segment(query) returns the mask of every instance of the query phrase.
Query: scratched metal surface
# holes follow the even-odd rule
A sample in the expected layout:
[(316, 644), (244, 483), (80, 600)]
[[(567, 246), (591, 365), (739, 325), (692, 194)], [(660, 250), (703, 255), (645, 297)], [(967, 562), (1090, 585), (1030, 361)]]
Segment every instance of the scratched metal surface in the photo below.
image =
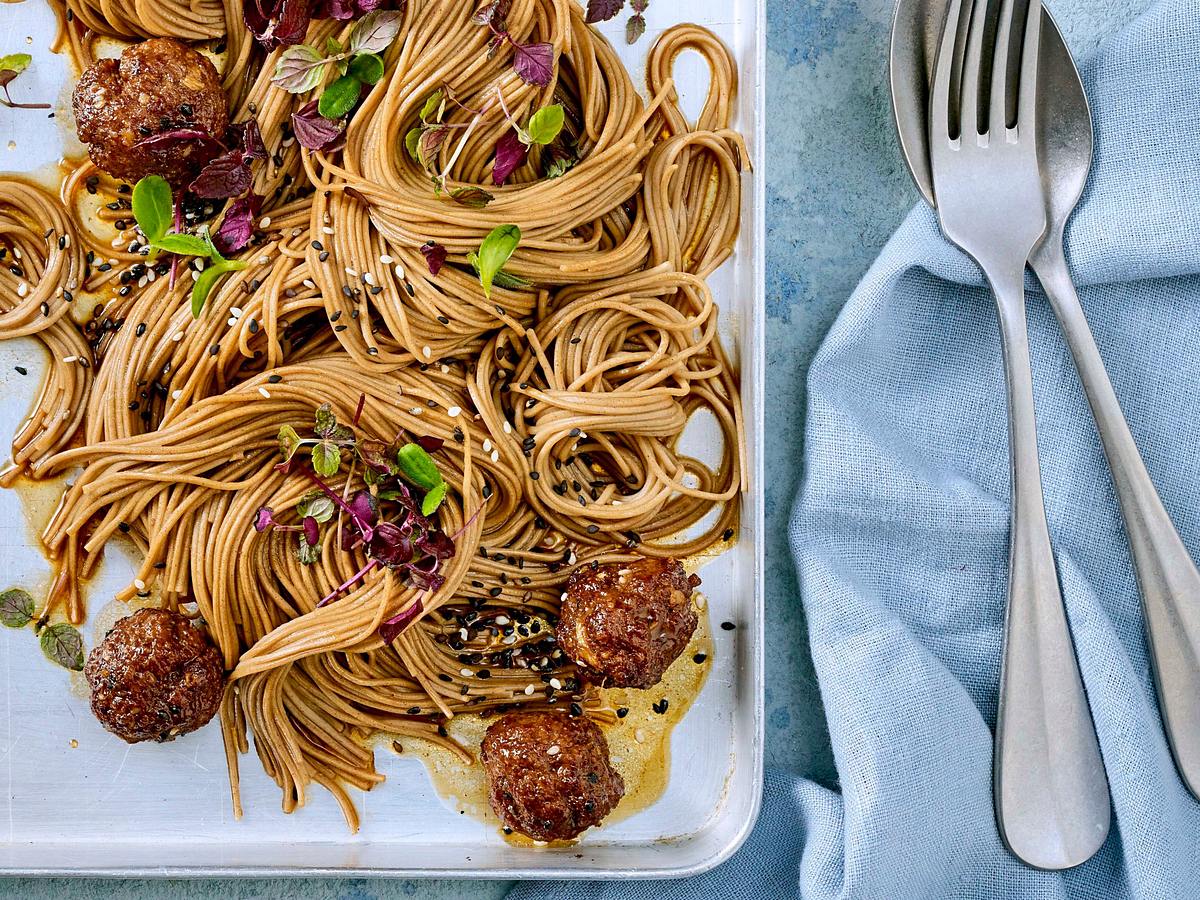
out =
[[(750, 492), (739, 546), (701, 570), (714, 623), (730, 618), (743, 626), (733, 633), (715, 630), (714, 666), (701, 695), (673, 735), (671, 766), (676, 774), (660, 802), (622, 822), (591, 832), (574, 849), (536, 851), (511, 847), (493, 827), (470, 819), (436, 795), (420, 762), (380, 752), (377, 760), (388, 784), (356, 797), (365, 823), (359, 835), (349, 836), (332, 796), (316, 787), (304, 808), (290, 817), (279, 812), (278, 788), (261, 771), (253, 755), (242, 758), (242, 788), (246, 817), (233, 822), (219, 730), (214, 726), (170, 744), (129, 746), (103, 731), (89, 713), (82, 679), (44, 660), (31, 631), (0, 630), (0, 668), (6, 688), (0, 694), (0, 813), (0, 870), (38, 872), (73, 870), (115, 874), (302, 873), (495, 874), (504, 877), (593, 873), (617, 877), (692, 871), (714, 863), (735, 846), (755, 812), (761, 775), (762, 680), (761, 663), (761, 477)], [(63, 60), (47, 52), (54, 21), (46, 5), (33, 1), (0, 7), (0, 50), (34, 53), (35, 64), (13, 86), (16, 95), (59, 100), (56, 120), (41, 112), (0, 108), (0, 171), (44, 171), (63, 153), (64, 101), (70, 88)], [(724, 324), (741, 359), (748, 412), (761, 391), (762, 239), (760, 174), (749, 176), (743, 236), (735, 259), (711, 280), (718, 303), (731, 312)], [(753, 0), (695, 0), (688, 8), (691, 19), (710, 26), (736, 50), (745, 92), (738, 125), (760, 152), (757, 89), (763, 36)], [(48, 565), (32, 547), (34, 531), (16, 494), (0, 490), (0, 588), (22, 584), (37, 596), (47, 583)], [(10, 434), (28, 409), (45, 363), (32, 340), (0, 344), (0, 435)], [(129, 557), (120, 551), (109, 553), (90, 592), (92, 613), (82, 632), (91, 648), (113, 618), (104, 601), (132, 577)], [(656, 31), (680, 19), (666, 3), (649, 11), (649, 34), (633, 49), (619, 42), (632, 72), (639, 73)], [(676, 73), (687, 109), (698, 109), (706, 82), (697, 58), (682, 57)], [(760, 449), (751, 434), (752, 464)]]

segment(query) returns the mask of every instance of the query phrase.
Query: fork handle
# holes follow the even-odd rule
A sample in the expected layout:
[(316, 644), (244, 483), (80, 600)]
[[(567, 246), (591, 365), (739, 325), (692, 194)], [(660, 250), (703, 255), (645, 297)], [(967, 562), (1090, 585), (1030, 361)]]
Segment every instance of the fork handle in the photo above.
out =
[(1012, 482), (1012, 517), (1010, 541), (1010, 574), (994, 765), (995, 805), (1000, 832), (1007, 846), (1019, 858), (1037, 868), (1055, 870), (1072, 867), (1089, 859), (1106, 839), (1111, 813), (1107, 782), (1061, 596), (1043, 501), (1024, 298), (1022, 269), (988, 276), (997, 300), (1007, 380)]
[(1163, 506), (1124, 417), (1074, 287), (1064, 256), (1061, 234), (1053, 234), (1029, 260), (1055, 309), (1085, 389), (1110, 467), (1131, 548), (1131, 554), (1142, 597), (1148, 643), (1165, 731), (1181, 777), (1190, 792), (1200, 799), (1200, 572)]

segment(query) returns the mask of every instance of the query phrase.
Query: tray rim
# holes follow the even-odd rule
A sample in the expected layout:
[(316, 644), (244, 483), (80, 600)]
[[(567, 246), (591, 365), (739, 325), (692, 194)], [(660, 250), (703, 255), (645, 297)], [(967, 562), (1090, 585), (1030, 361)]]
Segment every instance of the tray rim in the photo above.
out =
[[(738, 92), (757, 108), (750, 147), (752, 179), (752, 251), (750, 255), (752, 310), (743, 344), (752, 352), (742, 358), (743, 381), (750, 381), (749, 399), (743, 386), (743, 401), (754, 450), (750, 472), (754, 489), (750, 492), (748, 505), (755, 540), (752, 548), (753, 596), (748, 610), (755, 616), (743, 654), (753, 698), (750, 758), (741, 757), (741, 765), (750, 768), (750, 802), (733, 834), (713, 854), (697, 858), (688, 845), (698, 843), (708, 824), (692, 834), (653, 844), (671, 857), (652, 867), (590, 868), (555, 863), (537, 868), (370, 866), (219, 864), (92, 866), (8, 864), (2, 857), (35, 849), (49, 858), (68, 861), (77, 842), (0, 842), (0, 877), (38, 877), (120, 879), (133, 878), (148, 879), (341, 878), (483, 880), (599, 880), (621, 881), (679, 879), (706, 873), (729, 859), (746, 842), (760, 814), (764, 779), (765, 678), (764, 657), (765, 632), (764, 485), (765, 346), (766, 66), (767, 44), (766, 0), (741, 0), (753, 9), (755, 55), (753, 90)], [(313, 842), (305, 846), (342, 846), (343, 841)], [(250, 847), (256, 842), (239, 842), (240, 846)]]

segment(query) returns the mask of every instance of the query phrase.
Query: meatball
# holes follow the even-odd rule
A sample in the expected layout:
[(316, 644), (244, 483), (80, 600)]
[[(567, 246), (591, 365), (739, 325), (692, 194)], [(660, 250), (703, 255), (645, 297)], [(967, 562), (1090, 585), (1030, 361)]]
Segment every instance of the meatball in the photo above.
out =
[(697, 576), (688, 576), (679, 561), (667, 558), (642, 558), (636, 561), (580, 568), (569, 578), (557, 629), (557, 639), (561, 649), (577, 663), (585, 677), (608, 687), (648, 688), (658, 683), (666, 670), (687, 646), (697, 626), (697, 614), (691, 600), (694, 588), (701, 583)]
[(180, 613), (168, 610), (145, 608), (118, 621), (89, 656), (84, 672), (90, 687), (92, 711), (106, 729), (131, 743), (147, 740), (168, 741), (202, 727), (213, 718), (221, 702), (224, 676), (221, 656), (204, 633)]
[(610, 767), (608, 744), (600, 728), (588, 719), (550, 711), (520, 711), (504, 715), (489, 727), (482, 742), (481, 758), (488, 777), (491, 806), (507, 827), (540, 841), (568, 840), (600, 822), (616, 805), (624, 794), (624, 779)]
[[(133, 182), (148, 174), (159, 174), (177, 188), (187, 184), (203, 164), (216, 153), (229, 125), (227, 100), (212, 62), (194, 50), (170, 38), (155, 38), (127, 47), (119, 59), (100, 59), (84, 72), (73, 93), (73, 106), (79, 137), (87, 146), (92, 161), (101, 169), (118, 178)], [(189, 138), (137, 145), (157, 135), (182, 130), (199, 133)]]

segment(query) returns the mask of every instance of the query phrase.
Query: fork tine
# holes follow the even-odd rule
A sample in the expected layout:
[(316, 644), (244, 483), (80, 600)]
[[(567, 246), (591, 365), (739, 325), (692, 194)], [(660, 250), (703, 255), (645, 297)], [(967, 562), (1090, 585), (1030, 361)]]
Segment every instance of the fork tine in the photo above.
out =
[(1012, 28), (1016, 4), (1015, 0), (1003, 0), (997, 24), (993, 64), (989, 117), (989, 130), (1001, 134), (1008, 126), (1007, 102), (1009, 83), (1008, 73), (1011, 53)]
[(956, 48), (962, 12), (963, 0), (951, 0), (948, 6), (935, 66), (929, 113), (931, 138), (943, 143), (952, 136), (950, 118), (950, 102), (955, 64)]
[(1025, 135), (1033, 137), (1036, 120), (1038, 75), (1040, 59), (1040, 43), (1043, 20), (1042, 0), (1029, 0), (1021, 58), (1021, 65), (1018, 100), (1018, 129)]
[(980, 134), (978, 119), (978, 109), (980, 90), (980, 74), (982, 63), (984, 38), (987, 22), (988, 0), (973, 0), (971, 14), (970, 30), (963, 68), (961, 91), (962, 112), (961, 117), (961, 131), (964, 136)]

